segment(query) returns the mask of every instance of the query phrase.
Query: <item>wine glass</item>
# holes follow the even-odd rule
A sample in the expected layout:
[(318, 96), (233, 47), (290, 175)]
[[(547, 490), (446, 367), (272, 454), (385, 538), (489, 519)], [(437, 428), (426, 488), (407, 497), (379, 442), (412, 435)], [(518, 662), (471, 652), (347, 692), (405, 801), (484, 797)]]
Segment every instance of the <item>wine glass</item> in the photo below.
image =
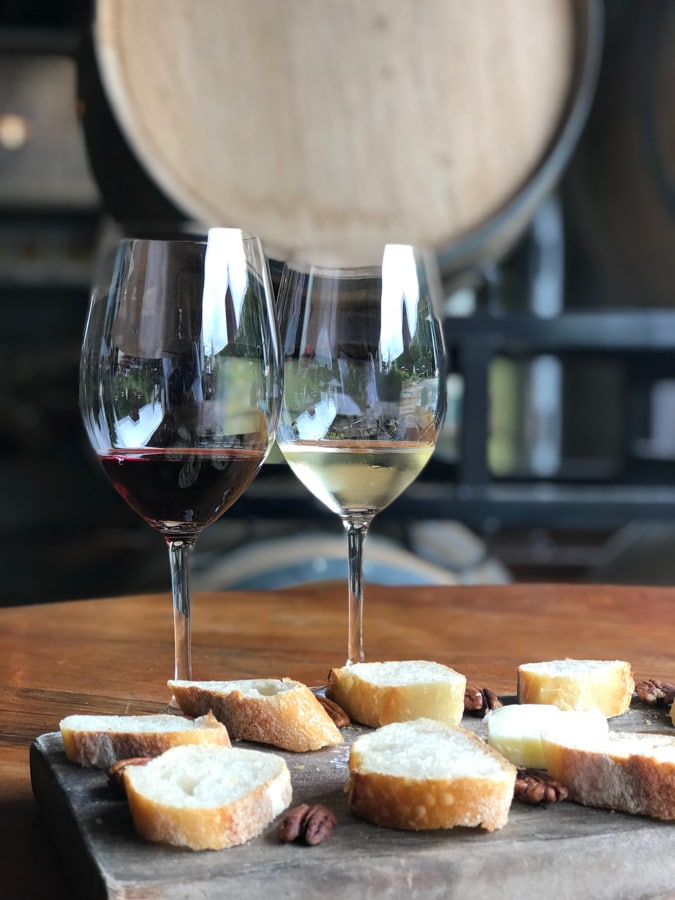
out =
[(183, 238), (172, 240), (126, 239), (113, 246), (104, 275), (93, 288), (84, 336), (80, 370), (80, 406), (88, 438), (108, 478), (130, 507), (163, 536), (168, 546), (173, 596), (176, 680), (192, 679), (189, 580), (190, 555), (202, 530), (221, 516), (238, 499), (260, 469), (274, 440), (281, 392), (281, 361), (272, 287), (267, 261), (258, 238), (234, 228), (210, 229), (205, 239)]
[(278, 299), (284, 358), (284, 392), (277, 434), (279, 448), (295, 475), (327, 508), (341, 517), (348, 542), (348, 623), (347, 664), (364, 661), (362, 551), (371, 520), (415, 480), (431, 456), (445, 415), (445, 362), (442, 332), (436, 312), (441, 287), (434, 257), (408, 245), (388, 245), (384, 248), (378, 264), (348, 268), (295, 260), (287, 261), (281, 274)]

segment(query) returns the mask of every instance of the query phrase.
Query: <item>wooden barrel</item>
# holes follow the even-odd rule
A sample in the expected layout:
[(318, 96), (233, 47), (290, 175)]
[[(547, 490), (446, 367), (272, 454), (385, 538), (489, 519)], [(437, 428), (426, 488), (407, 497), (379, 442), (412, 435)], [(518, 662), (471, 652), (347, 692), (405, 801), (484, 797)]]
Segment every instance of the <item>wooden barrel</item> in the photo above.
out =
[(206, 224), (237, 225), (259, 234), (271, 251), (314, 250), (358, 257), (387, 240), (435, 247), (445, 268), (459, 268), (502, 253), (525, 228), (539, 201), (559, 177), (577, 139), (590, 104), (600, 50), (601, 0), (376, 0), (285, 0), (199, 0), (97, 0), (92, 34), (96, 64), (107, 103), (128, 147), (171, 206), (189, 219)]

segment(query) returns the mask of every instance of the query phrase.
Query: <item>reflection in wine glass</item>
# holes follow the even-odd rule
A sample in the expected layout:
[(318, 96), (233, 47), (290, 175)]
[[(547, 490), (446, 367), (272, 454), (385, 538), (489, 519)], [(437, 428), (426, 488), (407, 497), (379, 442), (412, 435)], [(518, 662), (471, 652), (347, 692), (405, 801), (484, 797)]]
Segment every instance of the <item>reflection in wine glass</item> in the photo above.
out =
[(162, 534), (169, 548), (174, 610), (175, 658), (174, 679), (192, 679), (190, 627), (189, 558), (198, 536), (236, 501), (261, 468), (275, 436), (281, 390), (279, 345), (270, 276), (259, 240), (236, 229), (210, 229), (206, 240), (125, 240), (116, 245), (108, 266), (92, 292), (81, 357), (80, 405), (88, 438), (110, 480), (127, 503), (150, 525)]
[(444, 351), (441, 328), (435, 310), (440, 290), (434, 258), (406, 245), (386, 245), (379, 265), (344, 269), (289, 260), (284, 267), (278, 292), (284, 357), (284, 394), (277, 436), (279, 448), (297, 477), (324, 505), (340, 516), (348, 536), (349, 602), (347, 663), (364, 660), (362, 560), (363, 543), (373, 517), (392, 502), (418, 475), (433, 453), (445, 412)]

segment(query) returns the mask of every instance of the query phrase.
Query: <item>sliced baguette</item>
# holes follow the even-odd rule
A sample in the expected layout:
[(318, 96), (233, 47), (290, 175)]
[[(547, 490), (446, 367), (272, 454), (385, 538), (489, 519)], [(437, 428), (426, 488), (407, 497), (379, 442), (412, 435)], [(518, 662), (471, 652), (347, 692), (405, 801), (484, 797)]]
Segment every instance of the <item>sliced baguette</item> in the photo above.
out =
[(570, 799), (587, 806), (608, 808), (613, 810), (667, 820), (675, 820), (675, 736), (632, 732), (611, 732), (603, 739), (589, 739), (584, 733), (570, 734), (557, 730), (542, 733), (542, 742), (548, 773), (568, 788)]
[(506, 825), (514, 793), (516, 768), (471, 731), (433, 720), (422, 718), (412, 721), (390, 724), (357, 739), (350, 749), (348, 794), (350, 808), (355, 815), (379, 825), (407, 830), (448, 829), (456, 826), (481, 827), (490, 832)]
[(521, 665), (518, 669), (518, 698), (520, 703), (536, 703), (553, 704), (564, 710), (586, 710), (597, 709), (609, 718), (623, 714), (629, 709), (635, 686), (630, 663), (619, 660), (562, 659)]
[(244, 843), (262, 832), (269, 823), (289, 806), (292, 796), (290, 773), (284, 760), (275, 754), (247, 749), (192, 745), (173, 748), (142, 766), (129, 766), (124, 769), (123, 778), (130, 810), (135, 829), (144, 839), (197, 850), (220, 849)]
[(232, 740), (244, 740), (257, 742), (296, 752), (303, 752), (343, 743), (343, 736), (331, 718), (312, 692), (306, 685), (291, 679), (249, 679), (236, 681), (170, 681), (169, 686), (181, 710), (188, 715), (198, 716), (209, 710), (225, 725)]
[(67, 758), (72, 762), (85, 767), (108, 768), (119, 760), (132, 757), (152, 757), (157, 756), (172, 747), (184, 744), (202, 744), (230, 746), (230, 739), (225, 726), (209, 713), (195, 719), (170, 714), (117, 716), (111, 715), (71, 715), (60, 721), (60, 729)]
[(330, 670), (326, 696), (340, 705), (353, 720), (373, 727), (425, 717), (458, 726), (463, 714), (466, 678), (449, 667), (436, 662), (420, 660), (358, 663)]

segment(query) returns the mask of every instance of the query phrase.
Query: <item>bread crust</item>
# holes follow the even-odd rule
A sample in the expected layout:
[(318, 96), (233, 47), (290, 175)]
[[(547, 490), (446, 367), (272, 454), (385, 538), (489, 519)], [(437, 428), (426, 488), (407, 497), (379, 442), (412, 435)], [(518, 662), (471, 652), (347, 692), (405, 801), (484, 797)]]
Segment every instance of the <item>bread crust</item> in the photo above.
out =
[[(675, 820), (675, 736), (622, 732), (612, 734), (596, 748), (568, 745), (561, 738), (544, 734), (542, 740), (548, 773), (568, 788), (570, 798), (583, 805), (603, 808), (665, 820)], [(661, 748), (657, 758), (649, 753), (655, 747)]]
[[(69, 761), (84, 767), (108, 768), (120, 760), (135, 757), (156, 757), (172, 747), (188, 744), (230, 746), (230, 739), (225, 726), (214, 717), (207, 714), (196, 720), (168, 714), (164, 716), (68, 716), (60, 722), (60, 729), (66, 755)], [(156, 722), (166, 721), (167, 730), (143, 730), (144, 722)], [(108, 721), (114, 730), (108, 730), (100, 727), (100, 723)]]
[[(491, 776), (425, 777), (413, 778), (408, 774), (392, 771), (384, 772), (374, 769), (368, 752), (358, 740), (352, 745), (349, 762), (350, 774), (348, 793), (350, 809), (356, 815), (378, 825), (406, 830), (449, 829), (459, 826), (480, 827), (488, 831), (499, 829), (507, 823), (513, 797), (516, 774), (516, 768), (469, 730), (434, 723), (452, 733), (453, 743), (448, 745), (448, 754), (456, 752), (458, 741), (462, 752), (490, 758), (493, 763)], [(448, 737), (439, 732), (439, 741)], [(397, 728), (398, 724), (393, 724), (388, 728)], [(422, 725), (428, 720), (418, 720)]]
[[(546, 663), (521, 665), (518, 669), (518, 698), (520, 703), (553, 704), (565, 710), (578, 710), (599, 709), (607, 718), (621, 715), (629, 709), (635, 686), (630, 663), (620, 660), (595, 661), (589, 660), (556, 660)], [(574, 671), (564, 672), (565, 664), (577, 664)]]
[[(452, 725), (459, 725), (464, 711), (464, 695), (466, 687), (466, 678), (454, 670), (440, 664), (417, 660), (401, 662), (369, 663), (332, 669), (329, 674), (326, 696), (340, 705), (351, 718), (365, 725), (377, 728), (387, 724), (421, 718), (430, 718)], [(383, 667), (391, 666), (404, 666), (412, 672), (419, 667), (419, 677), (415, 680), (406, 679), (405, 683), (378, 684)], [(436, 673), (444, 671), (444, 680), (433, 680), (428, 676), (432, 667)]]
[(498, 830), (507, 823), (513, 795), (513, 784), (507, 783), (496, 784), (488, 779), (462, 779), (415, 782), (376, 773), (355, 772), (350, 779), (349, 798), (350, 808), (355, 815), (381, 826), (407, 830), (450, 829), (457, 826), (480, 827), (488, 831)]
[[(134, 826), (138, 834), (146, 840), (196, 850), (219, 850), (242, 844), (261, 833), (270, 822), (291, 804), (292, 792), (290, 773), (284, 761), (277, 757), (279, 764), (276, 771), (271, 777), (253, 787), (241, 797), (219, 805), (203, 805), (192, 807), (183, 807), (171, 802), (159, 802), (143, 793), (137, 786), (138, 772), (133, 772), (131, 766), (124, 770), (124, 783)], [(260, 753), (229, 748), (228, 753)]]
[[(343, 743), (345, 738), (310, 689), (300, 682), (285, 678), (280, 680), (272, 679), (252, 679), (247, 682), (192, 682), (170, 681), (169, 685), (182, 711), (189, 715), (201, 715), (211, 710), (216, 718), (225, 725), (232, 739), (263, 743), (294, 752), (305, 752)], [(257, 684), (274, 692), (254, 694), (244, 690), (245, 686)]]

